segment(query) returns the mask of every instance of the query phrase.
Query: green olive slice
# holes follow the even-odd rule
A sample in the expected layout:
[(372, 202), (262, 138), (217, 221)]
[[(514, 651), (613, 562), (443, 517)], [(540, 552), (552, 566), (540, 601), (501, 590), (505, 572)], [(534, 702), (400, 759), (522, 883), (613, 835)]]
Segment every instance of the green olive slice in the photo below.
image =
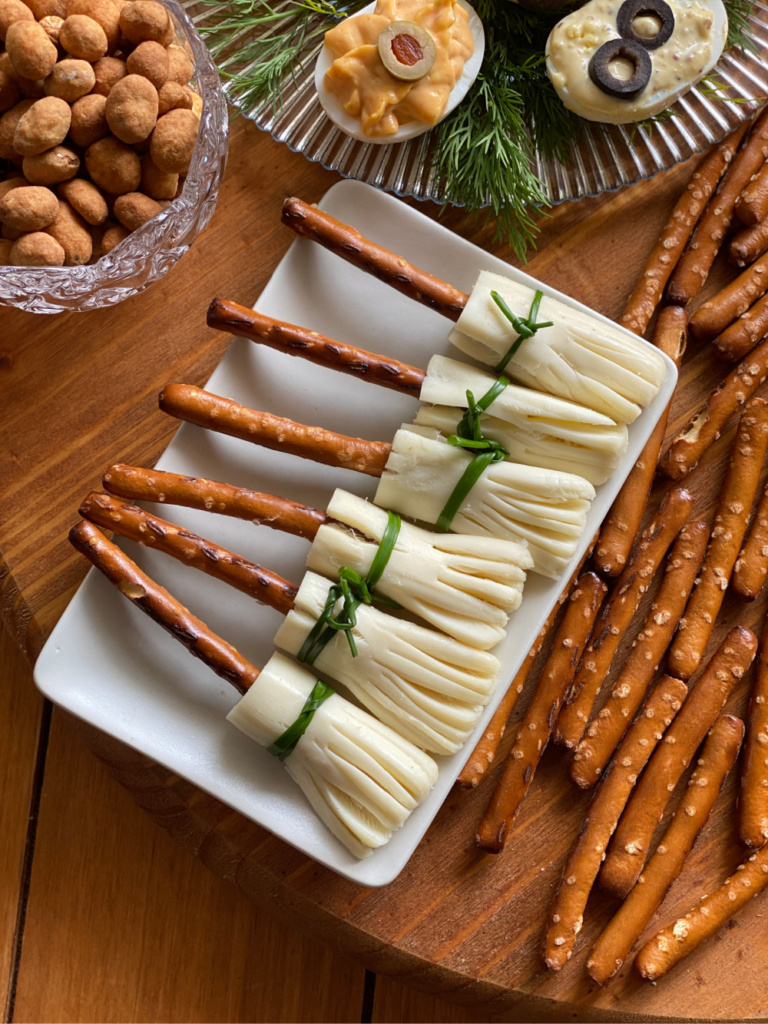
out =
[(421, 26), (411, 21), (397, 20), (390, 23), (380, 34), (378, 40), (378, 51), (385, 68), (396, 78), (407, 81), (414, 81), (423, 77), (432, 69), (436, 58), (436, 49), (433, 37)]

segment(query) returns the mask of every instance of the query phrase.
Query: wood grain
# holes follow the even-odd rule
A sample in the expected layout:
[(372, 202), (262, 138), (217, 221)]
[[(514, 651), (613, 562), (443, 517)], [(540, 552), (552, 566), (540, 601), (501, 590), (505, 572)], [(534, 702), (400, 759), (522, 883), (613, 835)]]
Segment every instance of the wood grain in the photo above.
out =
[[(543, 920), (564, 857), (589, 799), (569, 786), (566, 763), (555, 751), (547, 751), (504, 855), (490, 860), (475, 851), (473, 833), (503, 764), (501, 753), (486, 783), (474, 791), (453, 792), (403, 874), (386, 889), (364, 890), (320, 867), (185, 782), (100, 734), (78, 724), (77, 731), (130, 793), (182, 846), (260, 906), (280, 909), (281, 921), (358, 958), (370, 968), (444, 999), (470, 1006), (474, 1018), (607, 1020), (648, 1019), (744, 1019), (761, 1015), (768, 1004), (768, 975), (753, 970), (754, 957), (764, 955), (763, 902), (755, 901), (716, 942), (707, 944), (657, 986), (649, 986), (626, 971), (603, 993), (593, 989), (583, 970), (587, 949), (611, 914), (611, 901), (598, 895), (590, 904), (578, 951), (557, 978), (546, 977), (539, 955)], [(4, 491), (0, 507), (0, 608), (19, 643), (34, 657), (85, 570), (64, 540), (80, 501), (112, 461), (153, 464), (174, 428), (156, 409), (157, 392), (168, 381), (202, 384), (226, 348), (227, 339), (205, 327), (205, 308), (216, 293), (244, 303), (253, 301), (292, 240), (278, 222), (282, 198), (290, 193), (315, 202), (336, 178), (240, 122), (233, 128), (232, 153), (220, 204), (210, 227), (176, 268), (147, 292), (116, 307), (79, 317), (39, 318), (4, 310), (0, 371), (7, 400), (0, 410), (4, 439), (0, 462)], [(618, 316), (650, 249), (692, 168), (689, 164), (613, 195), (558, 207), (542, 224), (542, 246), (528, 270), (609, 316)], [(729, 784), (688, 865), (661, 910), (662, 923), (689, 904), (693, 893), (715, 886), (742, 857), (733, 838), (734, 785)], [(85, 927), (83, 914), (63, 892), (56, 920), (33, 890), (28, 927), (32, 973), (19, 987), (19, 1011), (28, 1019), (51, 1010), (28, 978), (41, 975), (48, 927), (64, 943), (67, 913)], [(686, 358), (671, 413), (668, 437), (677, 430), (725, 372), (707, 349), (695, 347)], [(696, 495), (693, 515), (711, 517), (726, 465), (732, 425), (685, 482)], [(713, 651), (734, 622), (760, 629), (768, 597), (744, 607), (729, 596), (709, 644)], [(443, 222), (506, 259), (512, 254), (492, 241), (492, 228), (469, 223), (455, 210)], [(86, 828), (91, 796), (78, 793), (78, 775), (57, 781), (57, 799), (78, 799), (78, 828)], [(184, 894), (190, 903), (212, 906), (195, 873), (200, 865), (189, 859)], [(121, 888), (149, 884), (145, 860), (133, 860), (113, 884)], [(76, 833), (71, 818), (49, 834), (53, 852)], [(746, 677), (725, 710), (743, 715), (749, 681)], [(88, 998), (83, 975), (69, 990), (69, 1006)], [(173, 1011), (165, 989), (150, 1006), (161, 1017)], [(120, 959), (106, 936), (103, 950), (94, 944), (92, 956)], [(529, 703), (534, 672), (514, 714), (521, 716)], [(172, 969), (158, 941), (150, 950), (167, 971)], [(654, 593), (651, 587), (634, 621), (642, 622)], [(659, 504), (665, 485), (655, 485), (650, 511)], [(726, 272), (718, 264), (711, 289)], [(421, 203), (419, 209), (436, 216), (435, 207)]]

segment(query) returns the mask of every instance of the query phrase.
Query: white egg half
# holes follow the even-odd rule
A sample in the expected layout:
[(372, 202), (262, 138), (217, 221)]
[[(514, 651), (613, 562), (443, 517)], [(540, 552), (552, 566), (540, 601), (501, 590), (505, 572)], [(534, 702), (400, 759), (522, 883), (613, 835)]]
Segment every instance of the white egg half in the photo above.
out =
[[(372, 137), (365, 134), (360, 122), (347, 113), (337, 98), (325, 88), (324, 77), (335, 59), (327, 46), (323, 46), (317, 60), (315, 70), (315, 84), (319, 100), (325, 112), (337, 127), (350, 136), (362, 142), (376, 144), (391, 144), (406, 141), (424, 133), (436, 126), (417, 121), (407, 122), (394, 133), (386, 136)], [(482, 22), (470, 4), (463, 0), (457, 0), (458, 4), (469, 13), (469, 26), (474, 42), (474, 53), (465, 63), (462, 74), (451, 92), (446, 107), (437, 123), (446, 118), (465, 97), (480, 71), (485, 51), (485, 36)], [(377, 6), (375, 1), (360, 10), (358, 14), (372, 13)]]
[(648, 51), (652, 66), (651, 76), (647, 86), (633, 98), (623, 98), (607, 94), (590, 79), (589, 62), (603, 44), (620, 36), (617, 26), (617, 16), (623, 0), (590, 0), (587, 4), (563, 18), (551, 32), (546, 45), (546, 71), (565, 107), (588, 120), (618, 124), (641, 120), (661, 112), (692, 88), (717, 62), (724, 48), (728, 27), (727, 13), (721, 0), (666, 0), (675, 17), (675, 27), (669, 39), (657, 49)]

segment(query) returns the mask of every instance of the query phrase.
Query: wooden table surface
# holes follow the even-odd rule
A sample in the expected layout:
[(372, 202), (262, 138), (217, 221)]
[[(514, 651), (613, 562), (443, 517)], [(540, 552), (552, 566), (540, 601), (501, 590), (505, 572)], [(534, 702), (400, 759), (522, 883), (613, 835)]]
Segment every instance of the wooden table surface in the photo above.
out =
[[(558, 782), (556, 761), (546, 762), (521, 816), (521, 843), (501, 858), (477, 858), (473, 828), (487, 801), (489, 789), (453, 794), (401, 878), (382, 890), (364, 890), (329, 873), (173, 775), (47, 704), (33, 687), (30, 667), (87, 569), (65, 540), (80, 501), (113, 460), (152, 466), (177, 426), (157, 411), (157, 392), (170, 380), (203, 384), (229, 343), (205, 324), (205, 308), (215, 294), (252, 304), (293, 239), (278, 218), (286, 194), (316, 202), (337, 177), (279, 145), (240, 119), (233, 124), (229, 163), (216, 214), (193, 248), (161, 282), (110, 310), (46, 317), (0, 309), (0, 612), (0, 889), (13, 897), (0, 901), (0, 981), (6, 994), (6, 1018), (16, 1021), (159, 1020), (357, 1020), (768, 1019), (768, 977), (753, 969), (765, 951), (764, 902), (756, 901), (723, 934), (656, 987), (627, 974), (604, 993), (587, 984), (579, 956), (555, 979), (547, 979), (537, 957), (544, 908), (585, 801)], [(689, 164), (614, 195), (561, 206), (545, 221), (530, 271), (609, 316), (617, 316), (675, 199), (692, 170)], [(665, 918), (686, 907), (697, 887), (713, 884), (741, 859), (735, 844), (722, 837), (732, 826), (732, 779), (671, 897)], [(670, 426), (676, 428), (723, 371), (703, 350), (688, 360)], [(728, 452), (723, 446), (710, 455), (696, 481), (697, 513), (711, 512)], [(454, 210), (442, 222), (513, 263), (510, 250), (493, 242), (492, 226), (467, 222)], [(749, 609), (738, 621), (757, 627), (765, 613), (764, 600)], [(596, 904), (596, 922), (607, 920), (608, 902)], [(743, 712), (745, 689), (733, 706)]]

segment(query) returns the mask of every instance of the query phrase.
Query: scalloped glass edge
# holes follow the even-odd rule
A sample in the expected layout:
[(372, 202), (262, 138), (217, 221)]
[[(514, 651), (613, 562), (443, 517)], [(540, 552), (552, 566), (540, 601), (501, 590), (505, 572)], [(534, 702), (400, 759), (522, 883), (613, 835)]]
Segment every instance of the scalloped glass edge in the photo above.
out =
[[(536, 153), (534, 168), (552, 205), (617, 190), (651, 177), (709, 148), (742, 123), (768, 95), (768, 6), (756, 0), (749, 25), (756, 52), (733, 48), (725, 52), (711, 74), (718, 76), (729, 98), (714, 98), (706, 83), (701, 83), (678, 101), (669, 120), (655, 123), (652, 127), (596, 125), (586, 121), (567, 166)], [(392, 146), (365, 144), (348, 137), (325, 116), (314, 88), (314, 63), (322, 41), (313, 40), (302, 53), (302, 65), (284, 77), (281, 107), (276, 110), (270, 100), (252, 103), (233, 78), (222, 85), (229, 101), (247, 118), (278, 141), (326, 168), (398, 195), (444, 204), (446, 182), (438, 177), (431, 155), (432, 132)], [(181, 0), (196, 26), (204, 28), (216, 11), (198, 0)], [(226, 59), (219, 64), (224, 72), (233, 67)]]
[(205, 45), (184, 8), (173, 0), (162, 0), (177, 22), (177, 41), (188, 47), (195, 67), (194, 83), (203, 101), (200, 131), (190, 167), (180, 195), (161, 212), (95, 263), (77, 267), (48, 268), (0, 267), (0, 303), (30, 312), (51, 314), (66, 311), (83, 311), (114, 305), (143, 290), (167, 273), (187, 251), (197, 235), (209, 222), (216, 206), (219, 186), (225, 169), (228, 149), (228, 109), (218, 72)]

